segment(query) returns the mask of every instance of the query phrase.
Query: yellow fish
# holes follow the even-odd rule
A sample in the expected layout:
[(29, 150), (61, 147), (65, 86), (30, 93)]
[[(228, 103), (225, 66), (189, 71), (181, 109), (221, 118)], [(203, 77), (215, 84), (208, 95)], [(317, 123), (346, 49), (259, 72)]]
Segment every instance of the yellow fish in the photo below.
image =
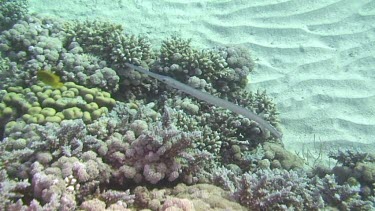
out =
[(37, 73), (37, 79), (48, 85), (49, 85), (54, 88), (61, 88), (63, 85), (62, 81), (61, 83), (60, 81), (60, 77), (54, 73), (50, 71), (44, 70), (39, 70)]

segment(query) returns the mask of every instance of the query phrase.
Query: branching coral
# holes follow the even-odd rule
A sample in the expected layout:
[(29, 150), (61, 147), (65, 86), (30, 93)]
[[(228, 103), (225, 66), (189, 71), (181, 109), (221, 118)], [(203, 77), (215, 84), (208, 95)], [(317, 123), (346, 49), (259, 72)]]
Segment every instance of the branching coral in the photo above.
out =
[[(162, 47), (155, 53), (147, 37), (124, 34), (122, 27), (105, 22), (93, 21), (64, 23), (56, 20), (34, 16), (24, 16), (21, 10), (10, 18), (7, 27), (0, 36), (0, 48), (3, 58), (0, 69), (12, 76), (19, 86), (3, 85), (7, 89), (0, 92), (0, 123), (4, 128), (4, 138), (0, 144), (0, 190), (3, 194), (0, 209), (9, 210), (57, 210), (94, 209), (123, 210), (146, 208), (155, 210), (186, 209), (216, 207), (233, 210), (302, 209), (314, 210), (329, 206), (345, 209), (369, 210), (373, 204), (373, 161), (361, 156), (334, 169), (334, 173), (350, 172), (351, 178), (346, 178), (338, 183), (333, 176), (310, 178), (291, 169), (300, 168), (300, 163), (278, 143), (267, 143), (272, 139), (266, 129), (270, 130), (278, 138), (278, 114), (275, 105), (265, 92), (248, 92), (243, 90), (247, 83), (247, 77), (254, 64), (247, 50), (236, 47), (228, 47), (202, 50), (193, 48), (189, 41), (174, 36), (162, 43)], [(48, 70), (60, 75), (65, 85), (63, 89), (55, 89), (37, 84), (35, 75), (38, 70)], [(224, 186), (230, 193), (203, 185), (184, 187), (181, 183), (190, 184), (210, 182)], [(246, 108), (247, 119), (216, 106), (223, 106), (244, 114), (239, 107)], [(166, 184), (178, 186), (172, 189), (148, 191), (148, 187), (161, 187)], [(173, 90), (144, 75), (148, 74), (179, 90)], [(211, 104), (204, 103), (179, 92), (183, 91)], [(116, 107), (108, 113), (115, 103), (109, 92), (116, 95)], [(157, 75), (144, 69), (150, 69), (167, 76)], [(242, 203), (245, 208), (227, 200)], [(230, 104), (225, 100), (235, 102), (238, 106)], [(139, 71), (128, 70), (128, 65)], [(337, 159), (342, 160), (344, 156), (340, 154)], [(105, 90), (93, 89), (89, 87), (98, 87)], [(135, 184), (141, 186), (134, 189)]]
[(273, 209), (284, 210), (290, 207), (301, 209), (317, 210), (323, 207), (323, 202), (319, 195), (317, 190), (307, 184), (308, 181), (306, 177), (301, 176), (293, 171), (289, 172), (282, 170), (261, 170), (251, 174), (244, 174), (238, 182), (237, 189), (232, 195), (242, 204), (245, 205), (253, 210), (262, 210)]
[(200, 138), (200, 133), (193, 132), (187, 133), (178, 130), (171, 125), (164, 124), (160, 121), (153, 122), (150, 124), (144, 121), (135, 119), (127, 125), (129, 129), (122, 135), (118, 134), (114, 136), (109, 137), (107, 158), (109, 163), (118, 169), (115, 173), (115, 177), (119, 180), (125, 182), (128, 180), (133, 180), (139, 183), (145, 180), (153, 184), (155, 184), (164, 179), (171, 181), (176, 180), (187, 166), (189, 162), (195, 155), (191, 149), (195, 140)]
[(374, 193), (375, 181), (375, 155), (371, 153), (367, 153), (348, 149), (346, 150), (339, 150), (336, 152), (331, 152), (329, 156), (337, 160), (338, 164), (333, 169), (333, 173), (334, 173), (339, 184), (351, 184), (358, 185), (361, 190), (361, 196), (365, 199), (367, 199), (375, 201)]
[(170, 86), (188, 94), (194, 97), (204, 101), (210, 104), (228, 109), (236, 113), (244, 116), (258, 123), (260, 128), (264, 130), (265, 129), (269, 130), (275, 137), (281, 139), (282, 134), (278, 131), (270, 124), (260, 117), (251, 111), (244, 108), (228, 101), (222, 99), (206, 93), (193, 88), (176, 80), (169, 77), (150, 72), (138, 66), (133, 65), (125, 62), (126, 66), (127, 66), (140, 72), (146, 74), (167, 84)]
[(236, 173), (226, 168), (222, 167), (215, 170), (212, 178), (214, 183), (219, 185), (230, 191), (233, 197), (243, 205), (252, 210), (287, 210), (291, 208), (299, 210), (319, 210), (330, 206), (337, 207), (341, 210), (373, 210), (374, 199), (365, 199), (360, 196), (361, 191), (358, 185), (354, 184), (338, 184), (333, 175), (327, 175), (323, 178), (315, 177), (311, 178), (307, 176), (305, 172), (300, 171), (277, 169), (259, 169), (252, 173), (248, 172), (243, 174)]
[(0, 3), (0, 32), (9, 28), (19, 20), (23, 18), (27, 15), (28, 9), (28, 1), (26, 0), (1, 0)]
[(61, 76), (64, 81), (72, 81), (88, 87), (99, 87), (108, 91), (116, 91), (118, 88), (119, 78), (115, 71), (107, 66), (105, 61), (101, 60), (90, 54), (84, 53), (78, 42), (69, 42), (65, 25), (59, 21), (46, 18), (40, 18), (33, 16), (28, 16), (17, 23), (10, 29), (2, 32), (0, 36), (0, 49), (3, 54), (9, 57), (12, 62), (17, 62), (18, 69), (22, 69), (14, 77), (21, 79), (24, 84), (31, 85), (36, 83), (36, 73), (40, 70), (50, 70), (55, 72)]

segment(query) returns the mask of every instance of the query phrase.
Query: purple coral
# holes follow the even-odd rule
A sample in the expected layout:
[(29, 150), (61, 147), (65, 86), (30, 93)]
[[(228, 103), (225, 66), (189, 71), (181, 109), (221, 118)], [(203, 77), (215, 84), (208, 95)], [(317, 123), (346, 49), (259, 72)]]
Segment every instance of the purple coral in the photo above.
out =
[(259, 170), (253, 173), (246, 173), (242, 175), (235, 174), (225, 168), (221, 168), (217, 170), (222, 173), (213, 174), (213, 180), (232, 192), (232, 197), (241, 204), (253, 210), (287, 210), (292, 207), (298, 210), (318, 210), (324, 206), (324, 203), (318, 189), (313, 186), (309, 183), (310, 181), (305, 174), (294, 171), (290, 171), (277, 169), (272, 170), (268, 169)]
[[(311, 189), (308, 185), (306, 177), (301, 177), (296, 171), (274, 170), (260, 170), (253, 174), (245, 173), (238, 182), (241, 184), (234, 193), (234, 197), (242, 204), (254, 210), (265, 210), (270, 209), (287, 210), (288, 207), (292, 207), (313, 210), (317, 210), (324, 206), (321, 197), (317, 194), (317, 190)], [(311, 199), (306, 200), (307, 197)]]
[[(170, 181), (173, 181), (177, 179), (182, 171), (182, 168), (185, 151), (192, 147), (193, 140), (199, 137), (200, 133), (186, 133), (170, 128), (164, 128), (160, 125), (140, 135), (135, 140), (127, 140), (128, 143), (124, 145), (125, 149), (123, 152), (124, 156), (121, 156), (118, 151), (112, 150), (109, 156), (113, 162), (121, 166), (115, 175), (119, 178), (123, 177), (134, 180), (140, 183), (143, 179), (153, 184), (155, 184), (166, 178)], [(135, 137), (134, 135), (130, 136), (128, 134), (132, 132), (127, 132), (128, 136), (126, 137)], [(114, 144), (109, 148), (113, 148)]]

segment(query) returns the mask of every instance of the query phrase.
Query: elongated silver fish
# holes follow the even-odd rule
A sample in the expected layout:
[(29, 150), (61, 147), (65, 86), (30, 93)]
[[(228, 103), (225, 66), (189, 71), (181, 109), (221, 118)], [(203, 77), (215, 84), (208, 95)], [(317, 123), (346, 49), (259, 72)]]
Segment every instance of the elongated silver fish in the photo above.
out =
[(134, 65), (129, 63), (125, 63), (126, 66), (156, 79), (172, 87), (201, 100), (213, 105), (225, 108), (231, 111), (244, 116), (258, 123), (262, 130), (266, 129), (270, 131), (277, 139), (282, 139), (282, 133), (275, 129), (270, 123), (266, 121), (256, 114), (249, 110), (240, 106), (212, 95), (208, 94), (210, 93), (203, 92), (192, 87), (182, 83), (170, 77), (154, 73), (139, 66)]

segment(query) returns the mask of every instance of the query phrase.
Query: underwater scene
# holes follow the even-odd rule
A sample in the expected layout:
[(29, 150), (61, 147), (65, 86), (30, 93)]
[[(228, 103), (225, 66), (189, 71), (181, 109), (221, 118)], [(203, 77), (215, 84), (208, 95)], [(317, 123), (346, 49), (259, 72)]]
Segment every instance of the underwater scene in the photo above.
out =
[(145, 1), (133, 0), (0, 0), (0, 211), (71, 211), (75, 210), (98, 211), (201, 211), (237, 211), (244, 210), (265, 211), (294, 210), (371, 211), (375, 208), (375, 0), (346, 1), (342, 0), (262, 0), (254, 1), (232, 0), (209, 0), (193, 1), (175, 0)]

